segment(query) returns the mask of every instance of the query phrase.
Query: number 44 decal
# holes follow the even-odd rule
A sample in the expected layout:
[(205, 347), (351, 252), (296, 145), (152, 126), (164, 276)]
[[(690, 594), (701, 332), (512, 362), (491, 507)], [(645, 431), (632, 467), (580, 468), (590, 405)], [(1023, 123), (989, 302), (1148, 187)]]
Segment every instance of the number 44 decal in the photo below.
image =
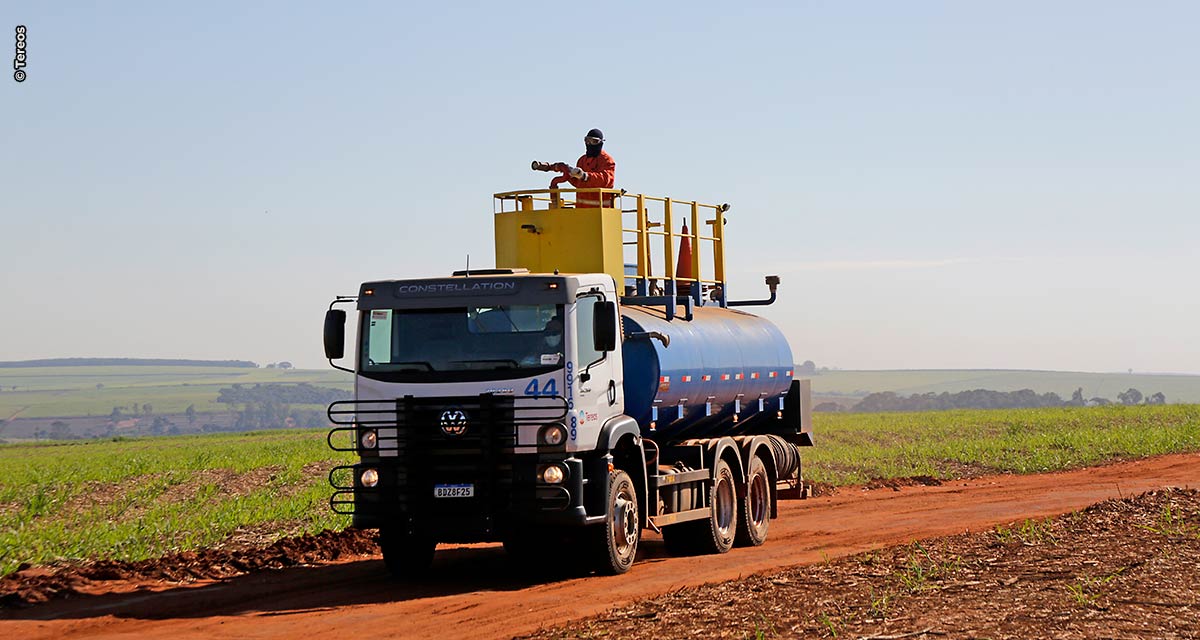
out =
[(545, 382), (540, 385), (537, 379), (532, 379), (524, 390), (524, 395), (529, 396), (557, 396), (557, 388), (555, 378), (546, 378)]

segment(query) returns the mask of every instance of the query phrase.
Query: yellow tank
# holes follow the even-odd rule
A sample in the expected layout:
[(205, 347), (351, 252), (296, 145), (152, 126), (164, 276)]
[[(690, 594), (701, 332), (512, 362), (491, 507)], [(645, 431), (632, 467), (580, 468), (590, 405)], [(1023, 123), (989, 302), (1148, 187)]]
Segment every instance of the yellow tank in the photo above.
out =
[[(728, 204), (712, 205), (637, 194), (611, 189), (543, 189), (496, 193), (494, 218), (496, 261), (497, 268), (523, 268), (535, 273), (605, 273), (613, 277), (619, 288), (630, 287), (640, 296), (658, 292), (690, 294), (698, 301), (704, 291), (715, 291), (722, 301), (725, 287), (724, 228)], [(576, 196), (607, 204), (603, 207), (575, 207)], [(686, 258), (677, 263), (677, 242), (687, 246)]]
[[(535, 208), (535, 197), (529, 191), (496, 194), (496, 199), (516, 201), (515, 210), (496, 212), (495, 219), (496, 268), (524, 268), (534, 273), (606, 273), (612, 276), (619, 287), (624, 281), (624, 262), (622, 256), (622, 214), (619, 208), (576, 208), (555, 190), (549, 197), (538, 199), (538, 204), (547, 208)], [(587, 190), (616, 194), (622, 192), (611, 190)], [(618, 197), (609, 199), (621, 202)]]

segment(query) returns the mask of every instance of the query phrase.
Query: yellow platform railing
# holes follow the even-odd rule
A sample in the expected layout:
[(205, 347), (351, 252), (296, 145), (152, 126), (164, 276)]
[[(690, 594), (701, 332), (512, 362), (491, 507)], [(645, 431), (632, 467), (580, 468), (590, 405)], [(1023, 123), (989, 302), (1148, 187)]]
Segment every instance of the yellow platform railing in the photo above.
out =
[[(632, 262), (636, 264), (636, 275), (626, 275), (637, 279), (638, 295), (688, 292), (698, 299), (704, 288), (720, 287), (722, 297), (726, 287), (724, 244), (725, 213), (729, 210), (729, 204), (713, 205), (693, 201), (626, 193), (623, 189), (537, 189), (495, 193), (494, 213), (499, 214), (521, 211), (561, 210), (565, 216), (574, 211), (581, 196), (613, 205), (602, 209), (634, 217), (632, 227), (622, 223), (623, 246), (635, 248)], [(677, 248), (684, 237), (688, 237), (691, 248), (690, 276), (684, 277), (676, 272)], [(706, 278), (702, 256), (711, 252), (711, 276)], [(656, 291), (658, 279), (672, 284), (667, 288)], [(687, 224), (688, 232), (683, 234), (681, 222)], [(693, 284), (701, 285), (694, 291), (690, 290)], [(657, 251), (654, 245), (662, 239)]]

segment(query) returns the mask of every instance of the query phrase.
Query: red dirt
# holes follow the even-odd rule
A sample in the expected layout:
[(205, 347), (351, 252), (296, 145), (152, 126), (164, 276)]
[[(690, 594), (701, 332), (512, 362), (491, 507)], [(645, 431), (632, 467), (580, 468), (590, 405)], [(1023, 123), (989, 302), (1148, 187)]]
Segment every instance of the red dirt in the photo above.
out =
[(417, 586), (389, 581), (378, 557), (355, 557), (348, 560), (267, 571), (185, 585), (154, 580), (137, 583), (81, 585), (76, 596), (27, 609), (0, 612), (0, 630), (22, 638), (169, 636), (174, 638), (197, 637), (396, 636), (410, 638), (507, 638), (594, 615), (618, 606), (684, 588), (905, 543), (915, 539), (978, 531), (1000, 524), (1067, 513), (1101, 501), (1168, 486), (1200, 487), (1200, 454), (1168, 456), (1070, 472), (1032, 476), (989, 476), (932, 486), (892, 483), (889, 490), (843, 490), (832, 496), (780, 503), (780, 518), (772, 522), (769, 541), (762, 547), (734, 550), (726, 555), (668, 558), (657, 535), (645, 536), (638, 563), (629, 575), (614, 577), (560, 578), (551, 574), (529, 575), (516, 570), (496, 545), (443, 545), (434, 564), (434, 577)]

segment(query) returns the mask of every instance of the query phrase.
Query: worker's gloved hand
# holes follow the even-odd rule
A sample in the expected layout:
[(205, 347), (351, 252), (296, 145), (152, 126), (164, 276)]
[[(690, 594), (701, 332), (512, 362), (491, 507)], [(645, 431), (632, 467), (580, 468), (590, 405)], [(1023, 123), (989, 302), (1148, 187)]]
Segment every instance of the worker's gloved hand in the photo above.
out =
[(570, 177), (576, 179), (582, 179), (586, 178), (587, 174), (581, 169), (577, 167), (569, 167), (569, 173)]
[(565, 173), (569, 171), (570, 167), (564, 163), (560, 162), (552, 164), (552, 169), (558, 172)]

